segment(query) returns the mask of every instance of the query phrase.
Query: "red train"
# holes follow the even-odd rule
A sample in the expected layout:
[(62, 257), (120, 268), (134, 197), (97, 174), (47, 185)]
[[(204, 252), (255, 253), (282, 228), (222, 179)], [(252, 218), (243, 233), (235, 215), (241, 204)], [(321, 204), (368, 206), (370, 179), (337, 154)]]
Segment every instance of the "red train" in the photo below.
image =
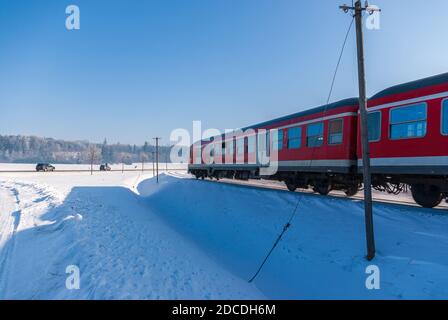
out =
[[(324, 196), (332, 190), (343, 190), (349, 196), (354, 195), (362, 186), (362, 163), (358, 109), (358, 99), (352, 98), (333, 103), (247, 127), (230, 137), (224, 135), (192, 144), (190, 155), (189, 172), (200, 178), (233, 178), (240, 179), (259, 178), (283, 181), (292, 192), (298, 188), (311, 188)], [(368, 104), (369, 139), (373, 187), (377, 190), (398, 194), (409, 186), (415, 201), (423, 207), (434, 207), (448, 197), (448, 72), (439, 75), (399, 85), (383, 90), (369, 99)], [(256, 135), (266, 129), (266, 153), (278, 150), (278, 159), (274, 160), (279, 169), (274, 174), (264, 174), (257, 154), (261, 135)], [(278, 134), (274, 135), (269, 134), (273, 129), (277, 129)]]

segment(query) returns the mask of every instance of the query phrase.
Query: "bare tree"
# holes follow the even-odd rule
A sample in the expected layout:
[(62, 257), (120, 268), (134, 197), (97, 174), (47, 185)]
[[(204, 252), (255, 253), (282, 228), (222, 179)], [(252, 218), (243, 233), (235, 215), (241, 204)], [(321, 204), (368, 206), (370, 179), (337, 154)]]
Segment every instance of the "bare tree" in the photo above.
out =
[(126, 162), (128, 164), (130, 158), (128, 154), (123, 152), (121, 153), (120, 154), (122, 166), (122, 173), (124, 173), (124, 166)]
[(101, 151), (96, 145), (90, 144), (88, 150), (88, 156), (91, 167), (91, 175), (93, 175), (93, 164), (101, 158)]
[(142, 173), (144, 170), (144, 164), (147, 159), (148, 161), (148, 158), (146, 154), (145, 153), (141, 153), (140, 156), (142, 167)]

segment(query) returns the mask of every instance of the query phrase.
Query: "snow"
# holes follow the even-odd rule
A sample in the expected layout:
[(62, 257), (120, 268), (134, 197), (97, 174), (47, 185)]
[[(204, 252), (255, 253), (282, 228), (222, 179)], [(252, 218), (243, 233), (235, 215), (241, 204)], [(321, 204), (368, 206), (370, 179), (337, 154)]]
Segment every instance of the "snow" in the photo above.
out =
[[(95, 172), (92, 176), (85, 172), (27, 173), (0, 173), (0, 298), (29, 299), (254, 299), (272, 298), (301, 299), (329, 298), (348, 299), (448, 299), (448, 214), (445, 209), (437, 210), (391, 204), (374, 204), (377, 256), (372, 262), (366, 261), (362, 201), (232, 185), (192, 179), (189, 174), (177, 172), (161, 175), (158, 184), (150, 174), (138, 172)], [(248, 283), (290, 216), (298, 202), (298, 210), (291, 226), (254, 282)], [(365, 287), (367, 265), (376, 264), (381, 272), (381, 289), (369, 290)], [(77, 265), (81, 273), (80, 290), (68, 290), (65, 286), (68, 265)]]
[[(0, 163), (0, 171), (35, 171), (36, 165), (35, 163)], [(56, 167), (56, 171), (61, 170), (90, 170), (91, 168), (90, 164), (57, 164), (51, 163)], [(109, 164), (112, 170), (141, 170), (142, 166), (142, 163), (136, 163), (123, 165), (121, 164)], [(186, 170), (188, 164), (174, 163), (167, 163), (169, 164), (159, 162), (159, 170), (163, 170), (168, 167), (169, 170)], [(143, 166), (145, 170), (152, 170), (153, 164), (152, 162), (145, 162)], [(94, 164), (94, 170), (99, 170), (99, 164)]]
[[(254, 273), (299, 201), (298, 211), (295, 220), (255, 282), (258, 288), (269, 298), (356, 298), (375, 299), (448, 298), (448, 258), (445, 253), (448, 247), (448, 214), (433, 210), (396, 205), (376, 204), (375, 209), (375, 225), (378, 251), (375, 261), (369, 262), (364, 259), (365, 249), (363, 207), (359, 201), (332, 198), (315, 195), (258, 189), (170, 177), (166, 177), (159, 188), (154, 190), (152, 179), (144, 181), (138, 186), (147, 197), (148, 205), (162, 216), (177, 230), (189, 236), (206, 252), (242, 278), (249, 279)], [(381, 289), (372, 291), (365, 288), (366, 268), (371, 264), (377, 265), (381, 272)]]
[[(127, 176), (121, 177), (121, 173), (110, 172), (96, 174), (44, 175), (27, 176), (28, 183), (18, 179), (7, 179), (0, 175), (1, 204), (0, 223), (1, 228), (0, 257), (0, 299), (182, 299), (265, 298), (255, 286), (235, 276), (204, 254), (191, 242), (165, 225), (158, 216), (148, 210), (140, 198), (131, 190), (134, 182), (149, 176)], [(69, 264), (78, 266), (81, 273), (80, 290), (67, 290), (64, 284), (68, 275), (64, 272)]]

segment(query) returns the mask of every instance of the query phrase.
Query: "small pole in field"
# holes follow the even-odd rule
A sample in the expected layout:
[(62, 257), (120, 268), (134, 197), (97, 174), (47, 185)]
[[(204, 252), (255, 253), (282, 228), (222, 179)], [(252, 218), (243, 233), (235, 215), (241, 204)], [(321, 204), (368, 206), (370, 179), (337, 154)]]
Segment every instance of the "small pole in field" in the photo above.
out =
[(368, 122), (367, 103), (364, 54), (363, 37), (363, 31), (362, 14), (364, 10), (371, 14), (375, 11), (379, 11), (381, 10), (369, 6), (367, 2), (363, 8), (360, 0), (357, 0), (354, 7), (344, 5), (339, 7), (345, 12), (354, 11), (354, 15), (356, 26), (357, 55), (358, 61), (359, 102), (361, 138), (362, 150), (363, 172), (364, 196), (365, 218), (366, 237), (367, 249), (367, 260), (372, 260), (375, 256), (375, 247), (373, 219), (372, 197), (371, 182), (370, 157), (368, 135)]
[(152, 151), (152, 168), (153, 178), (155, 175), (155, 161), (154, 163), (155, 159), (155, 153), (156, 152)]
[(166, 153), (165, 156), (165, 164), (166, 172), (168, 172), (168, 153)]
[(158, 176), (159, 174), (158, 165), (159, 159), (158, 161), (159, 152), (158, 147), (159, 149), (159, 140), (162, 138), (158, 137), (154, 137), (156, 138), (152, 138), (156, 141), (156, 178), (157, 184), (159, 180), (157, 179), (159, 178)]

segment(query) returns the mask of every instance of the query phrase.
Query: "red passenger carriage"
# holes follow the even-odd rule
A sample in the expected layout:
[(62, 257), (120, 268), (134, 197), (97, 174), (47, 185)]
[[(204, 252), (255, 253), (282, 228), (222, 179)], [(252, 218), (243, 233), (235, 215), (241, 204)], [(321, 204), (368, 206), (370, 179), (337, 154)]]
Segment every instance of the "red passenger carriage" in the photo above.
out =
[[(195, 143), (191, 150), (189, 171), (197, 177), (234, 178), (240, 179), (259, 178), (284, 181), (289, 190), (310, 187), (322, 194), (326, 194), (333, 189), (344, 190), (348, 196), (355, 194), (361, 185), (362, 179), (361, 173), (362, 165), (358, 115), (358, 99), (351, 98), (244, 128), (229, 136), (221, 136)], [(369, 122), (369, 136), (373, 179), (373, 186), (378, 190), (397, 193), (410, 185), (415, 201), (424, 207), (432, 207), (440, 203), (442, 199), (448, 196), (448, 73), (389, 88), (373, 96), (368, 102)], [(275, 152), (277, 156), (274, 161), (279, 170), (271, 174), (264, 174), (259, 157), (260, 139), (266, 139), (266, 153), (271, 155)], [(260, 135), (262, 131), (267, 131), (266, 135)], [(275, 136), (269, 132), (278, 132)]]

